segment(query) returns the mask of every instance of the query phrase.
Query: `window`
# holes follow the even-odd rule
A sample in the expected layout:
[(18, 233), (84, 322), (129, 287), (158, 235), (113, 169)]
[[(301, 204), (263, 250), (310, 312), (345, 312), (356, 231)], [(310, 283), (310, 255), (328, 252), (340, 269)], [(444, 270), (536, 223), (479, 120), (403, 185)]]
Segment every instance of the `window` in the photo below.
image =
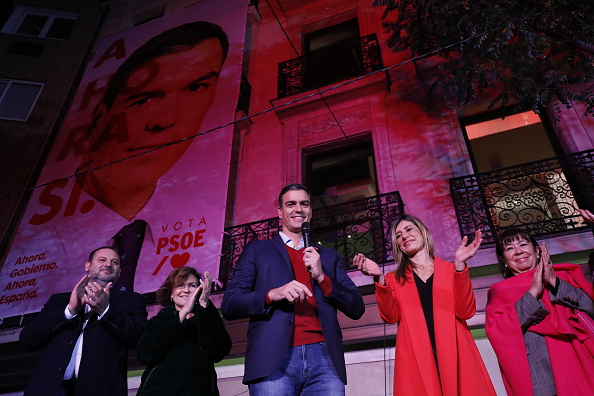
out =
[(361, 55), (361, 45), (357, 18), (339, 24), (321, 29), (304, 35), (304, 54), (306, 58), (306, 86), (311, 87), (317, 87), (354, 76), (362, 74)]
[(371, 142), (368, 141), (306, 155), (307, 173), (311, 190), (314, 209), (377, 195), (373, 148)]
[(41, 83), (13, 80), (0, 79), (0, 119), (22, 121), (26, 121), (37, 100), (43, 86)]
[(316, 243), (338, 250), (344, 258), (351, 257), (357, 252), (378, 254), (383, 248), (384, 223), (376, 205), (359, 201), (377, 195), (377, 189), (373, 148), (370, 141), (352, 142), (347, 146), (330, 148), (321, 152), (312, 153), (305, 156), (307, 183), (311, 189), (312, 199), (314, 236)]
[(563, 153), (554, 149), (560, 147), (554, 134), (547, 132), (546, 123), (536, 114), (531, 111), (522, 113), (509, 115), (503, 119), (499, 118), (482, 118), (461, 121), (466, 132), (473, 163), (476, 171), (482, 175), (478, 178), (493, 225), (498, 228), (526, 226), (536, 231), (541, 223), (550, 229), (563, 230), (564, 223), (571, 223), (579, 215), (573, 193), (567, 177), (568, 173), (555, 158)]
[(305, 52), (306, 54), (327, 48), (346, 42), (358, 39), (359, 37), (358, 19), (354, 19), (328, 27), (309, 33), (304, 36)]
[(480, 118), (462, 121), (469, 141), (475, 169), (479, 173), (553, 157), (557, 155), (550, 137), (539, 115), (530, 111), (517, 114), (509, 115), (503, 119), (499, 118)]
[[(375, 33), (361, 37), (359, 30), (357, 18), (315, 30), (312, 30), (332, 21), (325, 20), (312, 25), (303, 27), (303, 52), (302, 56), (285, 61), (278, 64), (278, 97), (282, 98), (362, 75), (369, 72), (379, 70), (383, 67), (379, 42)], [(353, 12), (345, 16), (348, 17), (357, 14)], [(335, 23), (337, 18), (331, 18)], [(345, 15), (341, 15), (341, 21)]]
[(71, 32), (78, 15), (76, 13), (59, 10), (46, 9), (34, 7), (16, 6), (12, 14), (4, 26), (1, 32), (5, 33), (36, 37), (62, 40), (66, 40)]

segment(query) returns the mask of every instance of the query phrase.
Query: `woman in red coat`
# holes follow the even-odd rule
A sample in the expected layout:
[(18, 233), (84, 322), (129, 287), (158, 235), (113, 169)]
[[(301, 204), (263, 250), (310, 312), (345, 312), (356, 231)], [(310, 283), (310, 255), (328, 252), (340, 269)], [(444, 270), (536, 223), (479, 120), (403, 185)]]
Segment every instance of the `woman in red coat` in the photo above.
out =
[(362, 273), (374, 277), (376, 298), (381, 317), (386, 323), (398, 323), (394, 377), (394, 395), (456, 396), (473, 395), (495, 395), (495, 391), (475, 343), (466, 323), (475, 313), (476, 304), (466, 261), (474, 256), (481, 243), (481, 232), (477, 231), (474, 241), (468, 245), (466, 236), (455, 253), (455, 263), (448, 263), (434, 256), (434, 244), (429, 230), (418, 218), (405, 214), (392, 225), (392, 241), (396, 270), (384, 276), (378, 265), (361, 254), (354, 257), (354, 263)]

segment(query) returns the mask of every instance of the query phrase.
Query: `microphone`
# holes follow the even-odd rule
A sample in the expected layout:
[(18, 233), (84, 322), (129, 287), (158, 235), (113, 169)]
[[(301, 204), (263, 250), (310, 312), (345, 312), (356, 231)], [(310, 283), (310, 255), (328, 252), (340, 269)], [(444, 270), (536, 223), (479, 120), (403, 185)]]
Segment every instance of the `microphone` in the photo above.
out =
[(311, 230), (310, 223), (308, 222), (303, 222), (301, 226), (301, 230), (303, 238), (305, 248), (312, 246), (311, 241)]

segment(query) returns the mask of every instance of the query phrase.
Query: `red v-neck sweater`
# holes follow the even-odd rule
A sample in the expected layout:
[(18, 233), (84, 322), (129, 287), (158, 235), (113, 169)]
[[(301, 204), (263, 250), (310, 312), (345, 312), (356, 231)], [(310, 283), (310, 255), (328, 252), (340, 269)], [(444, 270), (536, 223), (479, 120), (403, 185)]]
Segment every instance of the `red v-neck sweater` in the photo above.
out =
[[(291, 341), (291, 346), (305, 345), (324, 341), (320, 321), (318, 316), (316, 302), (314, 297), (309, 297), (304, 301), (295, 304), (295, 316)], [(290, 247), (286, 246), (296, 280), (301, 283), (307, 286), (313, 295), (311, 275), (305, 266), (303, 258), (304, 253), (304, 249), (297, 250)], [(319, 284), (325, 296), (329, 296), (332, 291), (331, 279), (326, 276)]]

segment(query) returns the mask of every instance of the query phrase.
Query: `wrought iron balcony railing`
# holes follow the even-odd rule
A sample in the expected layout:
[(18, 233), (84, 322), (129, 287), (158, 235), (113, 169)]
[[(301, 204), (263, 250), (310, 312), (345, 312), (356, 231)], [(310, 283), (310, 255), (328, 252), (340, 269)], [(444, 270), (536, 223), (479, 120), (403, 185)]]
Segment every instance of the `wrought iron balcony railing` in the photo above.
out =
[(372, 34), (358, 39), (330, 46), (301, 57), (296, 58), (280, 63), (278, 67), (278, 81), (277, 94), (279, 98), (285, 97), (350, 78), (362, 75), (382, 68), (381, 53), (376, 34)]
[(518, 227), (527, 229), (534, 235), (542, 235), (570, 231), (586, 227), (577, 208), (594, 208), (594, 149), (560, 157), (543, 160), (483, 173), (450, 179), (450, 188), (462, 235), (472, 235), (478, 228), (482, 231), (487, 242), (493, 242), (496, 236), (507, 228)]
[[(393, 192), (315, 210), (312, 219), (313, 242), (339, 251), (344, 260), (347, 267), (351, 265), (353, 256), (360, 252), (380, 263), (386, 263), (392, 259), (392, 251), (390, 235), (390, 224), (403, 213), (403, 205), (399, 192)], [(219, 273), (220, 286), (216, 289), (223, 290), (232, 276), (235, 265), (245, 246), (251, 241), (271, 239), (277, 235), (280, 230), (280, 222), (278, 218), (270, 218), (264, 220), (236, 226), (225, 229)]]

